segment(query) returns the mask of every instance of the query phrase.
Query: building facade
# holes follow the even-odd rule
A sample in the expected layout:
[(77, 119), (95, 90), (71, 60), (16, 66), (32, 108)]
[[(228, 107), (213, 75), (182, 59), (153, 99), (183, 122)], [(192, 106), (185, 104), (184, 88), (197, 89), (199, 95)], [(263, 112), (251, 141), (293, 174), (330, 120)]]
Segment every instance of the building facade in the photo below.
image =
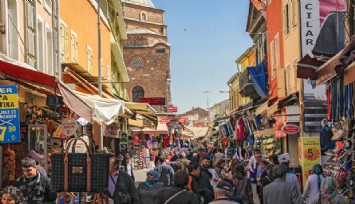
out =
[(124, 18), (127, 30), (128, 39), (124, 44), (124, 58), (130, 81), (126, 86), (129, 100), (139, 103), (141, 98), (153, 98), (157, 97), (161, 98), (165, 98), (165, 105), (157, 105), (153, 106), (157, 111), (166, 112), (169, 105), (171, 105), (170, 76), (170, 46), (167, 41), (167, 27), (164, 23), (164, 11), (155, 7), (151, 0), (123, 0)]

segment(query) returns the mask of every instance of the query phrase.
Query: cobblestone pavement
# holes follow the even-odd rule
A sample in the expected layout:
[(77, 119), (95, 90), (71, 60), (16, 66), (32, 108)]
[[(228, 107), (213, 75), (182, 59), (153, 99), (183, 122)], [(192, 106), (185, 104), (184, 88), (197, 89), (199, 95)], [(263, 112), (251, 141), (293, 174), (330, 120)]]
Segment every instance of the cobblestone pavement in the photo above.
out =
[[(140, 170), (136, 170), (134, 171), (135, 181), (136, 187), (138, 187), (139, 183), (145, 181), (147, 172), (155, 167), (154, 166), (154, 165), (153, 162), (150, 168), (145, 168)], [(252, 184), (253, 191), (254, 203), (255, 204), (260, 204), (257, 193), (256, 192), (256, 185), (254, 184)]]

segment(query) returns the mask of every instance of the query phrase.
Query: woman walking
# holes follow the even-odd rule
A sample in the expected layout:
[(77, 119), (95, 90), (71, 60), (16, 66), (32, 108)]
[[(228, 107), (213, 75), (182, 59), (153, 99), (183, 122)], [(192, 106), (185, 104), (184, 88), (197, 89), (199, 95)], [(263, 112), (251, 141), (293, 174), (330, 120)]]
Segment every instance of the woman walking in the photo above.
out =
[(157, 203), (160, 195), (160, 191), (163, 187), (165, 185), (161, 182), (158, 182), (159, 178), (159, 172), (158, 172), (154, 170), (150, 170), (147, 174), (147, 177), (145, 182), (140, 183), (138, 187), (139, 203), (142, 204), (146, 204)]
[(315, 204), (320, 203), (320, 189), (321, 183), (323, 180), (324, 179), (322, 166), (319, 164), (315, 164), (312, 169), (312, 175), (309, 176), (304, 190), (303, 196), (303, 200), (305, 200), (306, 201), (308, 197), (308, 199), (307, 204)]
[(233, 196), (237, 196), (237, 195), (242, 199), (243, 203), (244, 204), (253, 204), (253, 192), (250, 180), (247, 178), (246, 177), (245, 169), (244, 166), (240, 165), (237, 165), (235, 168), (235, 173), (233, 176), (233, 187), (234, 189)]

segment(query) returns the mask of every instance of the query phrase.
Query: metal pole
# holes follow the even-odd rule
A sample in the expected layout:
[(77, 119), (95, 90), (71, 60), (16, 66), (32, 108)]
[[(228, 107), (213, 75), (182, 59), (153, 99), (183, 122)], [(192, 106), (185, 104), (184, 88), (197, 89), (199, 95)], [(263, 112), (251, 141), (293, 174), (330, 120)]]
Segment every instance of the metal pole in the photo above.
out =
[(98, 85), (99, 93), (98, 91), (99, 96), (102, 96), (102, 79), (101, 56), (101, 40), (100, 23), (100, 0), (96, 1), (98, 2)]
[(206, 91), (202, 92), (207, 94), (207, 110), (209, 107), (209, 99), (208, 94), (212, 91)]
[[(101, 57), (101, 40), (100, 23), (100, 0), (96, 1), (98, 2), (98, 90), (99, 88), (98, 92), (99, 96), (102, 96), (102, 74)], [(103, 149), (103, 127), (100, 123), (100, 149)]]
[(57, 22), (57, 49), (58, 55), (56, 60), (58, 61), (57, 63), (58, 67), (56, 68), (58, 68), (57, 72), (58, 76), (57, 76), (59, 81), (62, 81), (62, 76), (61, 55), (61, 43), (64, 43), (62, 42), (61, 41), (60, 22), (60, 1), (56, 1), (53, 3), (56, 3)]

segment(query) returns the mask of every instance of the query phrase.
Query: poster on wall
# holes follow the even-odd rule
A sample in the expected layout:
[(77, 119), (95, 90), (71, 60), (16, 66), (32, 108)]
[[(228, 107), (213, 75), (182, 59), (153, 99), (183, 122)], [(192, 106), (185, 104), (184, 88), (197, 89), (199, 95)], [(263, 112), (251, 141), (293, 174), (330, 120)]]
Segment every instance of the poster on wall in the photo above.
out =
[(19, 142), (21, 141), (20, 132), (19, 109), (18, 90), (17, 86), (12, 85), (10, 86), (1, 86), (0, 89), (0, 143), (12, 143)]
[[(321, 55), (332, 56), (338, 53), (342, 49), (344, 48), (344, 38), (345, 34), (344, 23), (344, 16), (343, 12), (345, 7), (344, 1), (336, 0), (300, 0), (301, 24), (301, 35), (302, 57), (309, 55), (312, 59), (317, 55)], [(320, 121), (324, 118), (311, 118), (307, 117), (308, 110), (309, 111), (317, 109), (315, 114), (320, 114), (318, 115), (326, 114), (326, 103), (327, 99), (326, 90), (326, 85), (324, 84), (316, 86), (316, 82), (308, 79), (303, 79), (304, 97), (304, 111), (305, 115), (304, 122), (304, 132), (318, 132), (321, 127)]]
[(300, 137), (298, 142), (299, 148), (299, 155), (300, 163), (302, 170), (303, 185), (307, 183), (306, 182), (310, 174), (312, 174), (312, 168), (314, 164), (320, 164), (321, 160), (320, 144), (320, 140), (319, 137)]

